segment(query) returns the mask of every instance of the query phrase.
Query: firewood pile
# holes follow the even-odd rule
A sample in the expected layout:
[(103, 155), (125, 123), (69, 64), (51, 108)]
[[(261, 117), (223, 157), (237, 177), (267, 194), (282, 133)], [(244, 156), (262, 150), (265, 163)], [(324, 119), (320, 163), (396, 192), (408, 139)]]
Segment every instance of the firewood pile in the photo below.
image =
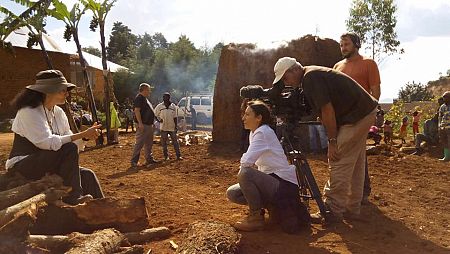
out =
[(144, 249), (141, 244), (157, 239), (164, 239), (170, 236), (170, 230), (164, 227), (149, 228), (147, 211), (144, 198), (121, 199), (107, 198), (92, 200), (80, 205), (72, 206), (65, 204), (60, 200), (71, 191), (69, 187), (63, 186), (61, 177), (54, 175), (48, 175), (37, 181), (28, 181), (16, 174), (0, 174), (0, 253), (129, 253), (143, 253)]

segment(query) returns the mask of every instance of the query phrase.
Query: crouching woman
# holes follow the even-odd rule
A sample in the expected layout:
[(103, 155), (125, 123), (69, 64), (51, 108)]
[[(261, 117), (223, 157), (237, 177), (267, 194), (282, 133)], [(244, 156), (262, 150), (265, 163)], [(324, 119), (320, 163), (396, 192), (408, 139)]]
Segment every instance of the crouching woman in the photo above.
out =
[(68, 82), (59, 70), (47, 70), (39, 72), (36, 76), (36, 83), (25, 88), (15, 97), (12, 103), (18, 111), (12, 125), (12, 130), (14, 134), (14, 139), (9, 158), (6, 162), (6, 169), (11, 172), (17, 172), (26, 178), (33, 180), (39, 179), (48, 173), (61, 176), (64, 185), (71, 187), (70, 195), (62, 200), (68, 204), (75, 205), (93, 198), (100, 198), (104, 196), (95, 173), (91, 170), (79, 167), (79, 146), (81, 147), (84, 140), (98, 138), (100, 125), (96, 124), (84, 131), (74, 134), (70, 130), (68, 119), (58, 104), (64, 104), (67, 93), (76, 86)]
[(272, 120), (268, 106), (261, 102), (250, 102), (242, 118), (245, 128), (250, 130), (250, 144), (246, 153), (243, 154), (240, 161), (240, 169), (238, 175), (238, 183), (229, 187), (227, 191), (227, 197), (232, 202), (243, 205), (248, 205), (249, 209), (249, 214), (246, 219), (238, 222), (233, 225), (236, 229), (244, 231), (250, 231), (263, 230), (265, 223), (264, 216), (265, 208), (269, 209), (269, 215), (271, 221), (280, 223), (284, 231), (289, 233), (293, 233), (299, 229), (303, 224), (309, 224), (309, 215), (304, 206), (300, 203), (298, 195), (298, 186), (296, 174), (294, 166), (288, 164), (287, 158), (275, 133), (269, 126)]

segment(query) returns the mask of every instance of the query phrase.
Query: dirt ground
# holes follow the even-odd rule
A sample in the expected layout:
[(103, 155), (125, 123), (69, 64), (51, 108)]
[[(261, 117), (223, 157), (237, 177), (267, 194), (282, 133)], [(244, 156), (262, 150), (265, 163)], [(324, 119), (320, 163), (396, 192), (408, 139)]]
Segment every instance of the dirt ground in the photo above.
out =
[[(437, 161), (438, 154), (426, 154), (422, 156), (394, 156), (390, 157), (383, 155), (369, 156), (369, 169), (371, 173), (372, 187), (371, 204), (363, 207), (362, 211), (364, 220), (327, 227), (314, 223), (310, 231), (305, 231), (297, 235), (287, 235), (278, 228), (270, 228), (260, 232), (242, 233), (240, 253), (258, 254), (265, 253), (450, 253), (450, 163), (442, 163)], [(170, 239), (149, 243), (145, 247), (155, 253), (173, 253), (168, 240), (181, 244), (184, 231), (192, 221), (213, 220), (232, 223), (246, 215), (246, 208), (226, 201), (225, 192), (228, 186), (235, 183), (239, 164), (240, 153), (236, 152), (236, 147), (207, 144), (209, 145), (182, 146), (183, 161), (164, 161), (151, 168), (140, 168), (136, 170), (129, 170), (129, 160), (133, 146), (134, 138), (133, 134), (122, 134), (120, 138), (120, 144), (89, 151), (81, 154), (81, 165), (92, 169), (97, 173), (106, 195), (117, 197), (144, 196), (146, 201), (151, 226), (166, 226), (174, 233)], [(312, 155), (307, 157), (320, 188), (324, 185), (328, 175), (325, 155)], [(4, 170), (4, 164), (12, 144), (12, 134), (0, 134), (0, 170)], [(157, 143), (154, 147), (155, 159), (162, 159), (162, 147)], [(313, 203), (311, 207), (312, 212), (318, 210)]]

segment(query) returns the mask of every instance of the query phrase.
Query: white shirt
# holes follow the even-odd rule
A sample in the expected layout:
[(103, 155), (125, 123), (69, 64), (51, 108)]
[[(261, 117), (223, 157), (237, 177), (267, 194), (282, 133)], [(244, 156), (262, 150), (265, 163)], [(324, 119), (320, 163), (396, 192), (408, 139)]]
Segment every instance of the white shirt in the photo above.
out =
[(246, 153), (243, 154), (240, 161), (242, 167), (251, 167), (255, 164), (259, 171), (269, 174), (273, 173), (285, 180), (298, 185), (298, 183), (294, 165), (290, 165), (279, 141), (273, 130), (267, 125), (262, 125), (253, 132), (251, 132), (249, 137), (250, 143), (249, 147)]
[(162, 120), (162, 123), (160, 125), (160, 130), (163, 131), (175, 131), (175, 125), (174, 118), (178, 118), (178, 107), (173, 103), (171, 103), (167, 109), (163, 101), (162, 103), (158, 104), (155, 109), (155, 116), (160, 120)]
[[(44, 150), (51, 150), (56, 151), (60, 149), (62, 145), (71, 142), (71, 138), (72, 132), (69, 125), (68, 120), (64, 112), (60, 107), (56, 106), (51, 111), (41, 105), (35, 108), (27, 107), (20, 109), (17, 113), (12, 125), (12, 131), (17, 134), (28, 139), (31, 142), (37, 147)], [(28, 156), (16, 156), (6, 161), (5, 169), (13, 168), (14, 164), (27, 157)], [(84, 142), (80, 139), (75, 142), (80, 150), (83, 150)]]

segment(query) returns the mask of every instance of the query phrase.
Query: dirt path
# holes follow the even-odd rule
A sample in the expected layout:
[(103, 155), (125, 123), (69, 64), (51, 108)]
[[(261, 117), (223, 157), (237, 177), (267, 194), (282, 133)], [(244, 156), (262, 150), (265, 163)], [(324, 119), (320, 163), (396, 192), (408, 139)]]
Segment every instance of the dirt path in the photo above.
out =
[[(364, 206), (362, 212), (365, 220), (326, 228), (321, 225), (313, 225), (311, 231), (295, 235), (287, 235), (277, 228), (270, 228), (262, 232), (244, 233), (241, 246), (241, 253), (387, 253), (450, 253), (450, 163), (440, 163), (436, 159), (425, 156), (389, 157), (380, 155), (368, 157), (372, 179), (372, 188), (371, 205)], [(235, 182), (239, 164), (240, 154), (233, 152), (233, 148), (208, 145), (182, 147), (184, 160), (163, 162), (152, 168), (144, 168), (132, 171), (128, 170), (130, 156), (133, 145), (133, 135), (120, 135), (120, 144), (87, 152), (81, 153), (81, 165), (96, 170), (106, 195), (119, 197), (140, 196), (145, 197), (152, 226), (168, 226), (172, 231), (174, 241), (180, 244), (183, 230), (191, 223), (198, 220), (216, 220), (231, 223), (245, 215), (245, 207), (232, 204), (225, 197), (226, 188)], [(309, 161), (319, 186), (323, 186), (328, 175), (325, 156), (310, 156)], [(0, 134), (0, 162), (2, 171), (12, 142), (12, 134)], [(147, 244), (145, 248), (152, 249), (154, 253), (173, 253), (167, 240)], [(154, 150), (156, 160), (162, 158), (161, 148), (157, 143)], [(315, 205), (311, 210), (316, 211)]]

